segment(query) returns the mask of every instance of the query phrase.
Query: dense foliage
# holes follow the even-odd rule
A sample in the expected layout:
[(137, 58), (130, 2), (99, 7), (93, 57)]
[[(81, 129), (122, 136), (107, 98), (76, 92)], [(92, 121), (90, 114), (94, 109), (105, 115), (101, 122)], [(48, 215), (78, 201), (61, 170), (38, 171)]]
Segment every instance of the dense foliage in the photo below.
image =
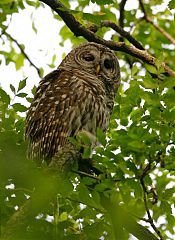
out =
[[(88, 174), (69, 173), (66, 177), (54, 172), (50, 172), (47, 167), (37, 168), (35, 163), (26, 160), (26, 144), (24, 140), (24, 114), (27, 110), (23, 100), (31, 103), (31, 98), (26, 89), (27, 78), (21, 80), (16, 88), (12, 82), (9, 86), (10, 94), (0, 87), (0, 232), (2, 239), (31, 239), (72, 239), (133, 239), (133, 235), (138, 239), (175, 239), (174, 219), (175, 215), (175, 144), (175, 102), (175, 76), (165, 73), (163, 61), (175, 72), (175, 30), (174, 14), (175, 0), (171, 1), (161, 8), (162, 1), (142, 0), (138, 1), (135, 8), (130, 6), (131, 11), (126, 8), (127, 1), (103, 0), (91, 1), (95, 6), (90, 14), (85, 11), (90, 4), (89, 0), (62, 0), (61, 3), (65, 5), (79, 22), (88, 29), (96, 27), (96, 35), (102, 38), (108, 36), (114, 42), (123, 41), (129, 46), (133, 45), (123, 36), (108, 27), (100, 27), (101, 21), (110, 20), (126, 30), (151, 54), (155, 57), (155, 64), (151, 65), (142, 59), (133, 57), (132, 51), (127, 53), (120, 49), (116, 52), (121, 64), (122, 83), (116, 97), (109, 130), (106, 137), (99, 130), (98, 139), (101, 144), (93, 155), (95, 167), (102, 172), (99, 176)], [(38, 69), (25, 51), (25, 46), (12, 37), (8, 29), (10, 23), (9, 18), (15, 13), (19, 14), (30, 6), (36, 11), (47, 6), (39, 1), (27, 0), (0, 0), (0, 6), (1, 48), (0, 52), (2, 61), (7, 65), (12, 62), (18, 72), (28, 60), (31, 68), (35, 68), (41, 77), (44, 69)], [(87, 40), (82, 37), (76, 37), (65, 24), (60, 31), (61, 40), (59, 44), (63, 45), (68, 38), (74, 46)], [(35, 22), (31, 19), (33, 30), (37, 33), (38, 28), (44, 28), (45, 26), (35, 26)], [(59, 26), (61, 19), (56, 12), (52, 12), (53, 18), (57, 19)], [(8, 50), (4, 50), (3, 45), (8, 42), (9, 46)], [(88, 145), (89, 141), (85, 137), (83, 145)], [(48, 63), (52, 69), (55, 58), (54, 54), (52, 64)], [(32, 90), (32, 95), (35, 91), (35, 85)], [(128, 5), (133, 3), (128, 0)]]

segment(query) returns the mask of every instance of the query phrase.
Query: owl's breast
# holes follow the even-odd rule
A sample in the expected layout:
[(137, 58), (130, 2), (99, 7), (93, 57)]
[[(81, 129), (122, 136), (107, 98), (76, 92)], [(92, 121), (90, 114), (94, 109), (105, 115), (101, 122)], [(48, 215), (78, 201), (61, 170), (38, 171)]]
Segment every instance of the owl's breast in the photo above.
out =
[(87, 76), (85, 77), (84, 75), (78, 78), (77, 79), (77, 87), (76, 89), (79, 96), (77, 99), (80, 99), (79, 105), (81, 118), (80, 119), (77, 115), (77, 125), (80, 120), (81, 124), (81, 128), (95, 135), (96, 135), (97, 128), (101, 128), (104, 132), (107, 130), (109, 123), (111, 115), (113, 104), (113, 97), (106, 94), (104, 84), (97, 77), (97, 79), (93, 76)]
[(85, 118), (82, 118), (82, 126), (85, 130), (90, 132), (95, 135), (96, 135), (97, 128), (99, 128), (103, 130), (105, 132), (107, 129), (109, 124), (110, 118), (111, 115), (106, 106), (107, 105), (100, 101), (98, 102), (92, 102), (92, 109), (88, 112), (86, 112)]

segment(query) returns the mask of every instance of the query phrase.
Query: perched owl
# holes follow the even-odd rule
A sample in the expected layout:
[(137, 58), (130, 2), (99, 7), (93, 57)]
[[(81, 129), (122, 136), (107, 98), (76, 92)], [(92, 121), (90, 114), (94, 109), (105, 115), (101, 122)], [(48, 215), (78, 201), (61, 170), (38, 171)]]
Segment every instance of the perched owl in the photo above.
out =
[(29, 142), (28, 157), (36, 160), (40, 162), (46, 161), (49, 166), (64, 170), (65, 166), (73, 163), (80, 154), (74, 145), (67, 138), (76, 136), (79, 132), (84, 131), (92, 135), (96, 135), (97, 128), (101, 129), (105, 132), (108, 127), (114, 103), (114, 98), (120, 82), (120, 72), (118, 60), (113, 51), (102, 45), (95, 43), (86, 43), (80, 45), (69, 53), (57, 69), (44, 77), (41, 81), (27, 115), (26, 120), (26, 138)]

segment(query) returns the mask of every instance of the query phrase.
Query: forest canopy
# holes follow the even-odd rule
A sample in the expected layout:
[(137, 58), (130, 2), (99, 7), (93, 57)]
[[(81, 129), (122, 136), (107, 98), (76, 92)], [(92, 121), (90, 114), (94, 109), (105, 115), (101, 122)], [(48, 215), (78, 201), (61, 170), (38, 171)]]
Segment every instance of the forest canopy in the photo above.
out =
[[(0, 239), (25, 240), (40, 239), (44, 240), (67, 239), (111, 239), (139, 239), (144, 240), (175, 239), (175, 227), (174, 223), (175, 213), (175, 103), (175, 25), (174, 16), (175, 1), (132, 0), (37, 0), (0, 0), (0, 41), (1, 45), (0, 56), (0, 71), (6, 66), (10, 72), (13, 66), (17, 74), (22, 71), (24, 78), (19, 78), (16, 84), (13, 79), (4, 89), (5, 75), (1, 71), (0, 84)], [(93, 154), (94, 167), (99, 170), (100, 174), (96, 175), (83, 172), (69, 172), (66, 177), (56, 172), (49, 172), (46, 165), (39, 167), (33, 162), (26, 159), (27, 144), (24, 138), (25, 118), (26, 113), (35, 93), (38, 81), (31, 86), (31, 79), (34, 73), (36, 78), (41, 79), (46, 73), (46, 65), (49, 72), (57, 68), (56, 63), (60, 49), (65, 47), (68, 39), (72, 48), (86, 41), (103, 44), (115, 52), (119, 60), (121, 72), (121, 84), (115, 98), (115, 103), (109, 128), (106, 135), (99, 130), (97, 137), (100, 144)], [(9, 29), (15, 18), (28, 9), (32, 10), (36, 15), (43, 9), (49, 12), (59, 28), (57, 43), (57, 50), (43, 66), (38, 64), (39, 59), (33, 58), (28, 48), (14, 36)], [(33, 33), (38, 37), (38, 31), (43, 30), (47, 40), (49, 28), (43, 24), (36, 24), (35, 20), (31, 14), (30, 18)], [(89, 151), (89, 139), (81, 139), (87, 150), (86, 155)], [(32, 41), (31, 48), (35, 46), (36, 42)], [(20, 29), (20, 25), (16, 25), (16, 29)], [(29, 34), (27, 29), (23, 34)]]

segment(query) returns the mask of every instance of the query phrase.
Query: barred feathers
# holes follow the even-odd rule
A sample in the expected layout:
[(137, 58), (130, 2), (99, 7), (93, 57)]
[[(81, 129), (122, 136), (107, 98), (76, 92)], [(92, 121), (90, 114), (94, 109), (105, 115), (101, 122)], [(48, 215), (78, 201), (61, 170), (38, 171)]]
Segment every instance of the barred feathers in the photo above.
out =
[[(74, 146), (70, 144), (67, 138), (76, 136), (80, 131), (84, 130), (96, 136), (96, 128), (100, 128), (105, 132), (107, 129), (110, 119), (114, 102), (114, 97), (120, 81), (120, 74), (118, 62), (114, 53), (107, 48), (101, 45), (93, 43), (88, 43), (79, 46), (68, 55), (57, 69), (49, 74), (41, 81), (37, 90), (33, 101), (29, 109), (26, 119), (26, 137), (29, 141), (28, 154), (28, 158), (37, 160), (38, 162), (47, 161), (48, 164), (61, 168), (68, 162), (77, 158), (79, 154)], [(108, 66), (103, 70), (104, 66), (105, 68), (103, 57), (108, 59), (114, 62), (112, 67)], [(97, 72), (97, 66), (100, 65), (101, 72)]]

